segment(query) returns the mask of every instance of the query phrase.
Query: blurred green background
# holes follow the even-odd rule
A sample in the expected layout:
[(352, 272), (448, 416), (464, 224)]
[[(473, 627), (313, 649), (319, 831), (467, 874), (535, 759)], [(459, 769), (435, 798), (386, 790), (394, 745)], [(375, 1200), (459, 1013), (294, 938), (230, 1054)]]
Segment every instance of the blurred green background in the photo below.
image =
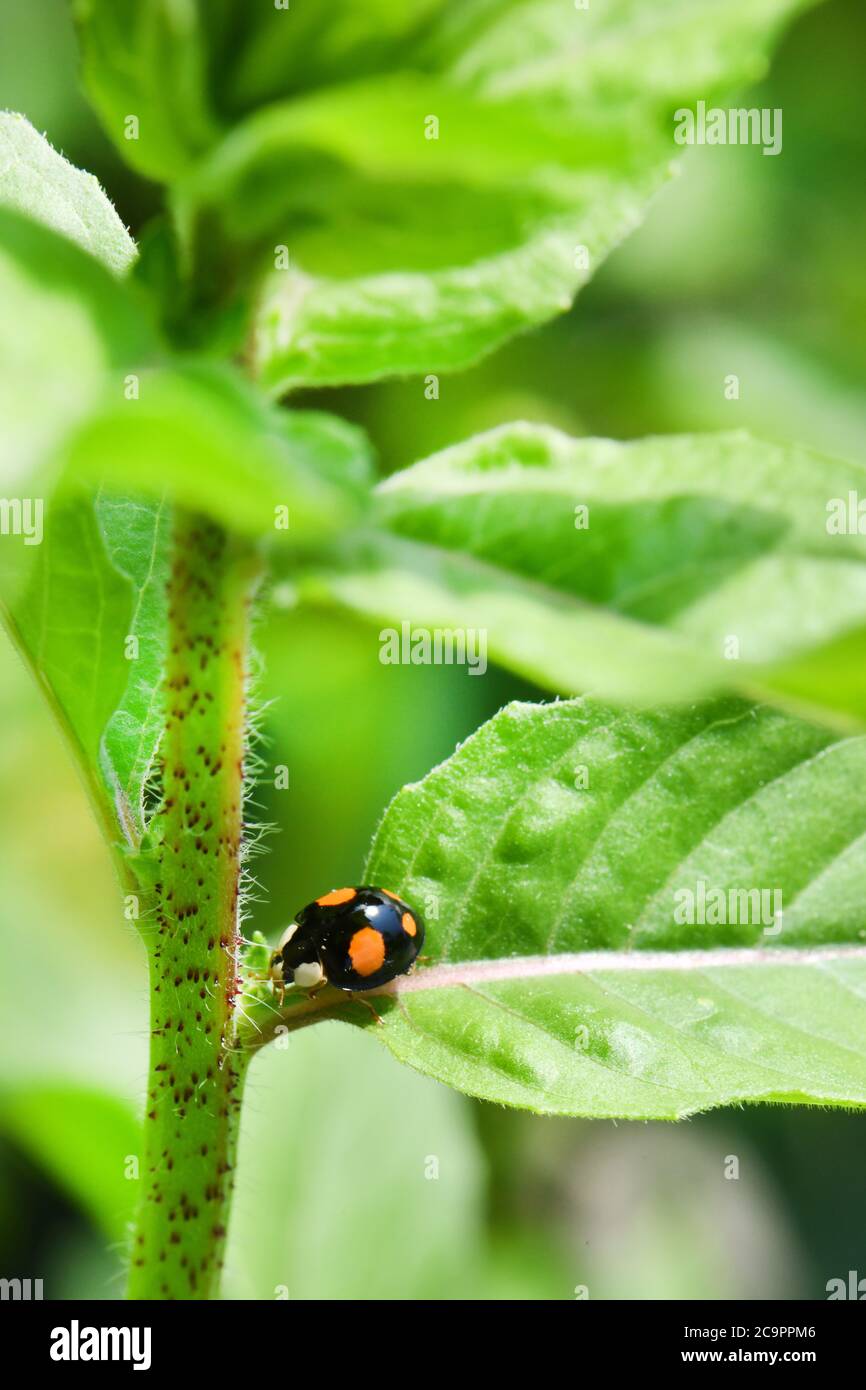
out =
[[(474, 1103), (402, 1068), (369, 1036), (329, 1023), (269, 1049), (254, 1062), (243, 1133), (226, 1291), (233, 1298), (573, 1298), (584, 1287), (592, 1298), (824, 1298), (827, 1279), (866, 1269), (866, 1192), (861, 1178), (866, 1116), (775, 1108), (717, 1112), (675, 1127), (541, 1119)], [(866, 212), (866, 12), (860, 0), (831, 0), (794, 25), (751, 103), (784, 109), (784, 153), (768, 159), (755, 147), (694, 149), (640, 231), (609, 260), (569, 315), (461, 376), (442, 379), (439, 401), (428, 401), (418, 380), (304, 397), (366, 425), (388, 470), (499, 421), (523, 417), (621, 438), (656, 432), (740, 427), (862, 458), (866, 444), (866, 261), (862, 252)], [(117, 1298), (121, 1292), (124, 1224), (135, 1195), (136, 1111), (146, 1079), (147, 1003), (144, 953), (122, 912), (110, 865), (60, 736), (5, 639), (0, 644), (0, 931), (4, 999), (0, 1121), (0, 1275), (44, 1278), (45, 1297)], [(349, 622), (275, 607), (260, 623), (265, 774), (259, 793), (262, 820), (278, 828), (252, 869), (262, 889), (250, 924), (275, 932), (300, 905), (331, 884), (357, 879), (371, 833), (390, 794), (440, 759), (508, 698), (537, 694), (492, 670), (480, 681), (457, 669), (381, 667), (376, 633)], [(0, 0), (0, 107), (22, 110), (72, 161), (96, 172), (136, 233), (157, 205), (157, 193), (124, 172), (77, 92), (73, 37), (63, 0), (28, 6)], [(273, 767), (289, 766), (290, 789), (273, 790)], [(728, 374), (740, 377), (739, 400), (725, 399)]]

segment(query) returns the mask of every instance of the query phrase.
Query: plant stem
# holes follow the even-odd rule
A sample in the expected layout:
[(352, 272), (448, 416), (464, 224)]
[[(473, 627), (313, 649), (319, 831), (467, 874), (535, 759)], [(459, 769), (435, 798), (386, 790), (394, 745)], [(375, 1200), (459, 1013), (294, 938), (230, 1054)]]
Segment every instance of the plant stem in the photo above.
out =
[(243, 796), (249, 608), (256, 572), (254, 557), (207, 519), (179, 510), (175, 517), (169, 590), (169, 640), (165, 684), (165, 732), (161, 751), (163, 800), (149, 833), (156, 865), (151, 904), (154, 931), (150, 940), (151, 1040), (141, 1197), (132, 1249), (129, 1297), (147, 1299), (207, 1299), (217, 1291), (228, 1221), (238, 1118), (246, 1064), (235, 1039), (239, 900), (243, 830)]

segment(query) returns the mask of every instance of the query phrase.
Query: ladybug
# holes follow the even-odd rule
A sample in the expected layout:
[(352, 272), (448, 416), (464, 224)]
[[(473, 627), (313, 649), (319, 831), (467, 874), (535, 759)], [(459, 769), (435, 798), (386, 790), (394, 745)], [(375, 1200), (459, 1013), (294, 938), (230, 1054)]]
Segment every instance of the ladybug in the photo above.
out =
[(348, 992), (360, 992), (381, 986), (409, 970), (419, 954), (424, 938), (424, 925), (417, 913), (396, 895), (378, 887), (363, 886), (334, 889), (303, 908), (284, 933), (271, 959), (271, 974), (284, 987), (292, 983), (309, 990), (327, 983)]

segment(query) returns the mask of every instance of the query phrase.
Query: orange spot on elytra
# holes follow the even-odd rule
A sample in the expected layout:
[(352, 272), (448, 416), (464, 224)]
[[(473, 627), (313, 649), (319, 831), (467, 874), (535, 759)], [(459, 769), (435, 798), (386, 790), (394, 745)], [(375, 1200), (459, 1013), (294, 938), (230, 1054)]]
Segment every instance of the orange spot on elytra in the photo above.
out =
[(367, 977), (381, 968), (385, 957), (385, 941), (381, 934), (371, 927), (365, 927), (353, 934), (349, 946), (349, 953), (354, 970), (363, 977)]
[(416, 921), (410, 912), (405, 912), (402, 917), (402, 924), (404, 931), (411, 937), (415, 937), (417, 930)]
[(317, 905), (324, 906), (338, 905), (351, 901), (356, 895), (356, 890), (353, 888), (345, 888), (332, 891), (325, 895), (316, 899)]

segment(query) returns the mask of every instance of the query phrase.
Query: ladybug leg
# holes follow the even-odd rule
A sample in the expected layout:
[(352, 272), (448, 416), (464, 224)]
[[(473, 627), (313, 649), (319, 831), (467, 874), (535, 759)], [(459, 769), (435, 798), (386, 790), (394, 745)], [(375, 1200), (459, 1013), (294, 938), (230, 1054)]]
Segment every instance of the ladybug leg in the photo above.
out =
[(370, 1001), (361, 997), (354, 992), (351, 997), (353, 1001), (361, 1004), (370, 1011), (379, 1026), (383, 1026), (384, 1022), (381, 1016)]
[(275, 952), (270, 965), (269, 976), (270, 980), (276, 991), (279, 997), (279, 1006), (282, 1007), (284, 1003), (286, 990), (286, 984), (283, 976), (278, 954)]
[(412, 1025), (412, 1020), (410, 1015), (398, 993), (393, 996), (408, 1024)]

